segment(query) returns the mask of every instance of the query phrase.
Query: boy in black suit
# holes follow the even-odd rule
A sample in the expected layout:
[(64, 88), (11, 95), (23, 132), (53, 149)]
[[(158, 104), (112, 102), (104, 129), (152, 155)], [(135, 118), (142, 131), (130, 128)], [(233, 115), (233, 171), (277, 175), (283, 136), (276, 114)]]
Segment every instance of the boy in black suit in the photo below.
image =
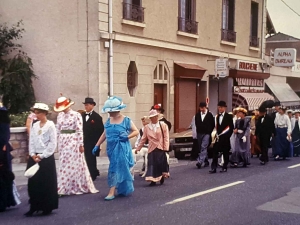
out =
[(85, 107), (86, 112), (82, 113), (83, 123), (84, 146), (85, 151), (84, 151), (87, 164), (91, 176), (93, 181), (97, 178), (96, 177), (100, 175), (99, 170), (97, 169), (97, 165), (96, 156), (92, 155), (92, 151), (98, 140), (102, 134), (104, 130), (103, 121), (102, 123), (102, 118), (99, 114), (94, 111), (94, 108), (96, 104), (93, 99), (94, 98), (89, 98), (87, 97), (83, 103)]
[(257, 139), (258, 137), (261, 150), (261, 154), (262, 154), (260, 158), (261, 162), (260, 161), (261, 165), (265, 165), (269, 160), (268, 159), (268, 147), (270, 144), (270, 138), (275, 136), (276, 132), (274, 121), (272, 117), (266, 114), (266, 108), (260, 107), (259, 110), (259, 118), (256, 125), (255, 136), (254, 138)]
[(216, 140), (214, 144), (213, 153), (213, 161), (212, 161), (210, 173), (216, 173), (216, 169), (218, 165), (218, 158), (219, 152), (223, 152), (224, 162), (223, 167), (221, 171), (219, 172), (227, 172), (227, 166), (229, 162), (229, 152), (231, 148), (230, 143), (230, 138), (233, 132), (233, 120), (232, 116), (225, 112), (227, 107), (226, 102), (221, 100), (218, 104), (218, 114), (216, 117), (215, 125), (216, 131)]

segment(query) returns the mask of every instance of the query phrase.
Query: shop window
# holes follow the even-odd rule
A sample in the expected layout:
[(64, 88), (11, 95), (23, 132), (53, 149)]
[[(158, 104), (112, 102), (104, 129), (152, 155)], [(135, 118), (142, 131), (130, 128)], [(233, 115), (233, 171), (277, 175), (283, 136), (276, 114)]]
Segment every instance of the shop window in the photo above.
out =
[(155, 68), (153, 74), (154, 83), (163, 83), (167, 84), (168, 82), (169, 74), (169, 70), (166, 64), (164, 63), (166, 62), (159, 62)]
[(251, 5), (251, 16), (250, 33), (250, 46), (253, 47), (259, 47), (258, 29), (258, 18), (259, 4), (257, 2), (253, 2), (252, 0)]
[(222, 40), (230, 42), (236, 42), (236, 33), (234, 30), (235, 11), (235, 0), (223, 0), (222, 13), (222, 34), (221, 36)]
[(196, 22), (196, 0), (179, 0), (179, 9), (178, 26), (178, 30), (181, 31), (189, 33), (196, 34), (198, 33), (198, 22)]
[(133, 61), (131, 61), (129, 67), (128, 66), (127, 77), (127, 85), (129, 93), (130, 96), (133, 97), (135, 93), (136, 88), (138, 83), (138, 73), (136, 65), (137, 64)]

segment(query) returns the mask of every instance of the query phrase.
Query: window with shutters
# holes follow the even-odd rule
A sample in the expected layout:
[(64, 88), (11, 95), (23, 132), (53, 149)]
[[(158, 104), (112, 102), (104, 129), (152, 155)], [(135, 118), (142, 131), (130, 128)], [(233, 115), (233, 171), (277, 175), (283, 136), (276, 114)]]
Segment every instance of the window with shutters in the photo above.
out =
[(136, 65), (134, 61), (131, 61), (128, 68), (127, 75), (127, 85), (129, 93), (129, 94), (132, 98), (135, 94), (135, 92), (138, 82), (138, 73)]
[(144, 22), (144, 9), (142, 6), (142, 0), (124, 0), (123, 3), (123, 19), (129, 20), (137, 22)]
[(223, 0), (222, 9), (222, 34), (221, 36), (222, 40), (230, 42), (236, 42), (236, 32), (234, 31), (235, 15), (235, 0)]
[(258, 20), (259, 4), (257, 2), (253, 2), (252, 0), (251, 5), (251, 16), (250, 33), (250, 43), (249, 43), (251, 47), (259, 47), (258, 29)]
[(179, 1), (178, 24), (178, 30), (184, 32), (195, 34), (198, 34), (198, 22), (196, 22), (196, 0), (177, 0)]

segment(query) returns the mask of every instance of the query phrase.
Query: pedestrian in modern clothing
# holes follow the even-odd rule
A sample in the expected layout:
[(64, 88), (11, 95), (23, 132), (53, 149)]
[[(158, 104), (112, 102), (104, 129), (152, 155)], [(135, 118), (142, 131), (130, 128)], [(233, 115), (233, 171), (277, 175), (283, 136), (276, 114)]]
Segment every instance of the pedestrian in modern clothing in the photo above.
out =
[(250, 139), (250, 120), (245, 117), (247, 114), (247, 110), (243, 108), (239, 108), (237, 114), (239, 118), (236, 122), (234, 128), (235, 147), (232, 152), (232, 154), (230, 160), (233, 165), (233, 167), (237, 167), (239, 163), (243, 163), (243, 167), (247, 167), (249, 163)]
[(195, 116), (193, 116), (189, 129), (190, 127), (192, 130), (193, 143), (192, 148), (191, 157), (191, 161), (197, 160), (197, 159), (199, 156), (199, 146), (197, 138), (197, 130), (195, 122)]
[(6, 211), (6, 208), (14, 206), (19, 203), (19, 199), (16, 198), (13, 191), (14, 187), (14, 175), (12, 171), (11, 158), (11, 147), (9, 143), (10, 135), (10, 122), (9, 115), (7, 109), (0, 104), (0, 212)]
[(261, 153), (260, 160), (262, 165), (264, 165), (269, 161), (268, 154), (268, 148), (270, 144), (270, 141), (271, 137), (275, 137), (276, 136), (276, 132), (274, 123), (273, 119), (270, 115), (266, 114), (267, 110), (263, 107), (259, 107), (259, 117), (256, 126), (254, 139), (258, 140), (258, 142), (260, 146)]
[[(100, 175), (99, 171), (97, 168), (97, 163), (96, 156), (91, 152), (102, 134), (104, 130), (104, 126), (102, 121), (102, 117), (96, 112), (94, 110), (95, 105), (96, 105), (95, 101), (91, 98), (87, 97), (83, 103), (86, 111), (83, 114), (82, 112), (83, 128), (84, 150), (84, 153), (87, 165), (91, 176), (93, 181)], [(99, 155), (99, 151), (97, 155), (98, 157)]]
[(138, 135), (138, 130), (130, 118), (125, 116), (119, 112), (127, 106), (123, 103), (121, 98), (114, 96), (108, 99), (103, 106), (102, 113), (109, 113), (109, 117), (104, 126), (105, 129), (93, 150), (93, 154), (98, 150), (100, 145), (107, 139), (107, 155), (109, 159), (108, 180), (108, 184), (110, 188), (108, 195), (105, 198), (107, 201), (115, 199), (115, 192), (116, 190), (118, 195), (128, 196), (130, 194), (134, 191), (133, 181), (133, 177), (130, 170), (134, 165), (134, 160), (133, 158), (131, 145), (129, 139), (130, 139)]
[(56, 169), (55, 162), (54, 154), (57, 144), (57, 135), (55, 125), (51, 120), (47, 120), (47, 116), (49, 109), (48, 105), (41, 103), (36, 103), (33, 108), (38, 120), (32, 127), (30, 132), (29, 145), (29, 153), (30, 157), (28, 161), (27, 168), (28, 169), (37, 163), (39, 164), (39, 169), (33, 177), (29, 178), (28, 183), (28, 193), (29, 197), (30, 209), (24, 216), (32, 216), (34, 212), (42, 211), (44, 215), (48, 215), (54, 210), (58, 208), (57, 179)]
[(259, 143), (259, 139), (256, 139), (254, 138), (255, 136), (256, 125), (258, 121), (259, 117), (259, 112), (257, 109), (253, 111), (253, 115), (250, 122), (250, 127), (251, 133), (250, 137), (251, 147), (251, 157), (253, 157), (253, 155), (257, 155), (258, 158), (261, 153), (261, 151)]
[(166, 152), (169, 147), (169, 132), (168, 127), (165, 123), (158, 120), (158, 114), (156, 110), (151, 110), (149, 113), (149, 117), (151, 121), (148, 125), (145, 126), (143, 135), (141, 141), (135, 151), (140, 151), (140, 150), (148, 139), (149, 146), (148, 147), (148, 158), (147, 171), (145, 177), (146, 181), (150, 182), (150, 186), (156, 185), (156, 182), (160, 182), (160, 184), (164, 184), (164, 179), (169, 177), (169, 166), (167, 160)]
[(299, 157), (300, 153), (300, 110), (295, 110), (294, 113), (294, 118), (292, 118), (291, 123), (292, 135), (293, 151), (295, 157)]
[(195, 116), (195, 120), (197, 135), (198, 144), (200, 152), (197, 161), (198, 161), (196, 165), (199, 170), (204, 162), (204, 167), (208, 167), (209, 165), (208, 159), (207, 150), (211, 142), (211, 134), (214, 129), (215, 125), (215, 121), (213, 116), (211, 112), (208, 111), (207, 106), (205, 102), (201, 102), (199, 105), (199, 111)]
[(276, 115), (275, 121), (274, 122), (276, 129), (276, 151), (274, 152), (275, 158), (275, 160), (277, 160), (281, 157), (284, 159), (289, 156), (290, 152), (290, 143), (291, 142), (287, 141), (291, 139), (291, 122), (289, 117), (285, 114), (286, 110), (286, 106), (279, 106), (279, 111)]
[(94, 185), (89, 171), (86, 162), (84, 155), (83, 131), (82, 122), (82, 117), (80, 113), (73, 111), (70, 107), (75, 103), (69, 99), (65, 97), (58, 98), (54, 107), (54, 111), (59, 112), (56, 126), (58, 138), (58, 148), (60, 164), (58, 180), (58, 195), (66, 195), (90, 193), (98, 193)]
[(218, 110), (219, 114), (216, 117), (215, 125), (216, 133), (216, 140), (214, 144), (213, 151), (213, 161), (212, 161), (210, 173), (216, 173), (216, 171), (218, 163), (218, 158), (219, 152), (223, 152), (224, 162), (221, 172), (227, 172), (227, 168), (229, 160), (229, 152), (231, 147), (230, 144), (230, 138), (233, 132), (233, 119), (231, 115), (226, 112), (226, 110), (227, 106), (225, 101), (220, 101), (218, 104)]
[(169, 122), (164, 116), (164, 112), (166, 111), (162, 108), (161, 104), (157, 104), (153, 106), (152, 105), (151, 110), (154, 109), (158, 112), (159, 116), (159, 121), (164, 122), (166, 124), (167, 124), (169, 131), (171, 130), (172, 126), (171, 122)]

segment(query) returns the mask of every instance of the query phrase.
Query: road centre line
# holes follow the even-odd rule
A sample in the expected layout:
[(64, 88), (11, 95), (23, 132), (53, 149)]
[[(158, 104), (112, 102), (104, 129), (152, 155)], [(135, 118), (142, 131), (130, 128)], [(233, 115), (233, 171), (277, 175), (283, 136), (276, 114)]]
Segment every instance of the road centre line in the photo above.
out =
[(287, 167), (287, 168), (292, 169), (293, 168), (300, 167), (300, 164), (298, 164), (291, 166)]
[(166, 203), (163, 205), (169, 205), (174, 204), (188, 200), (194, 198), (207, 194), (214, 192), (234, 186), (244, 183), (246, 181), (239, 181), (235, 182), (225, 185), (210, 189), (190, 195), (180, 198), (174, 200)]

